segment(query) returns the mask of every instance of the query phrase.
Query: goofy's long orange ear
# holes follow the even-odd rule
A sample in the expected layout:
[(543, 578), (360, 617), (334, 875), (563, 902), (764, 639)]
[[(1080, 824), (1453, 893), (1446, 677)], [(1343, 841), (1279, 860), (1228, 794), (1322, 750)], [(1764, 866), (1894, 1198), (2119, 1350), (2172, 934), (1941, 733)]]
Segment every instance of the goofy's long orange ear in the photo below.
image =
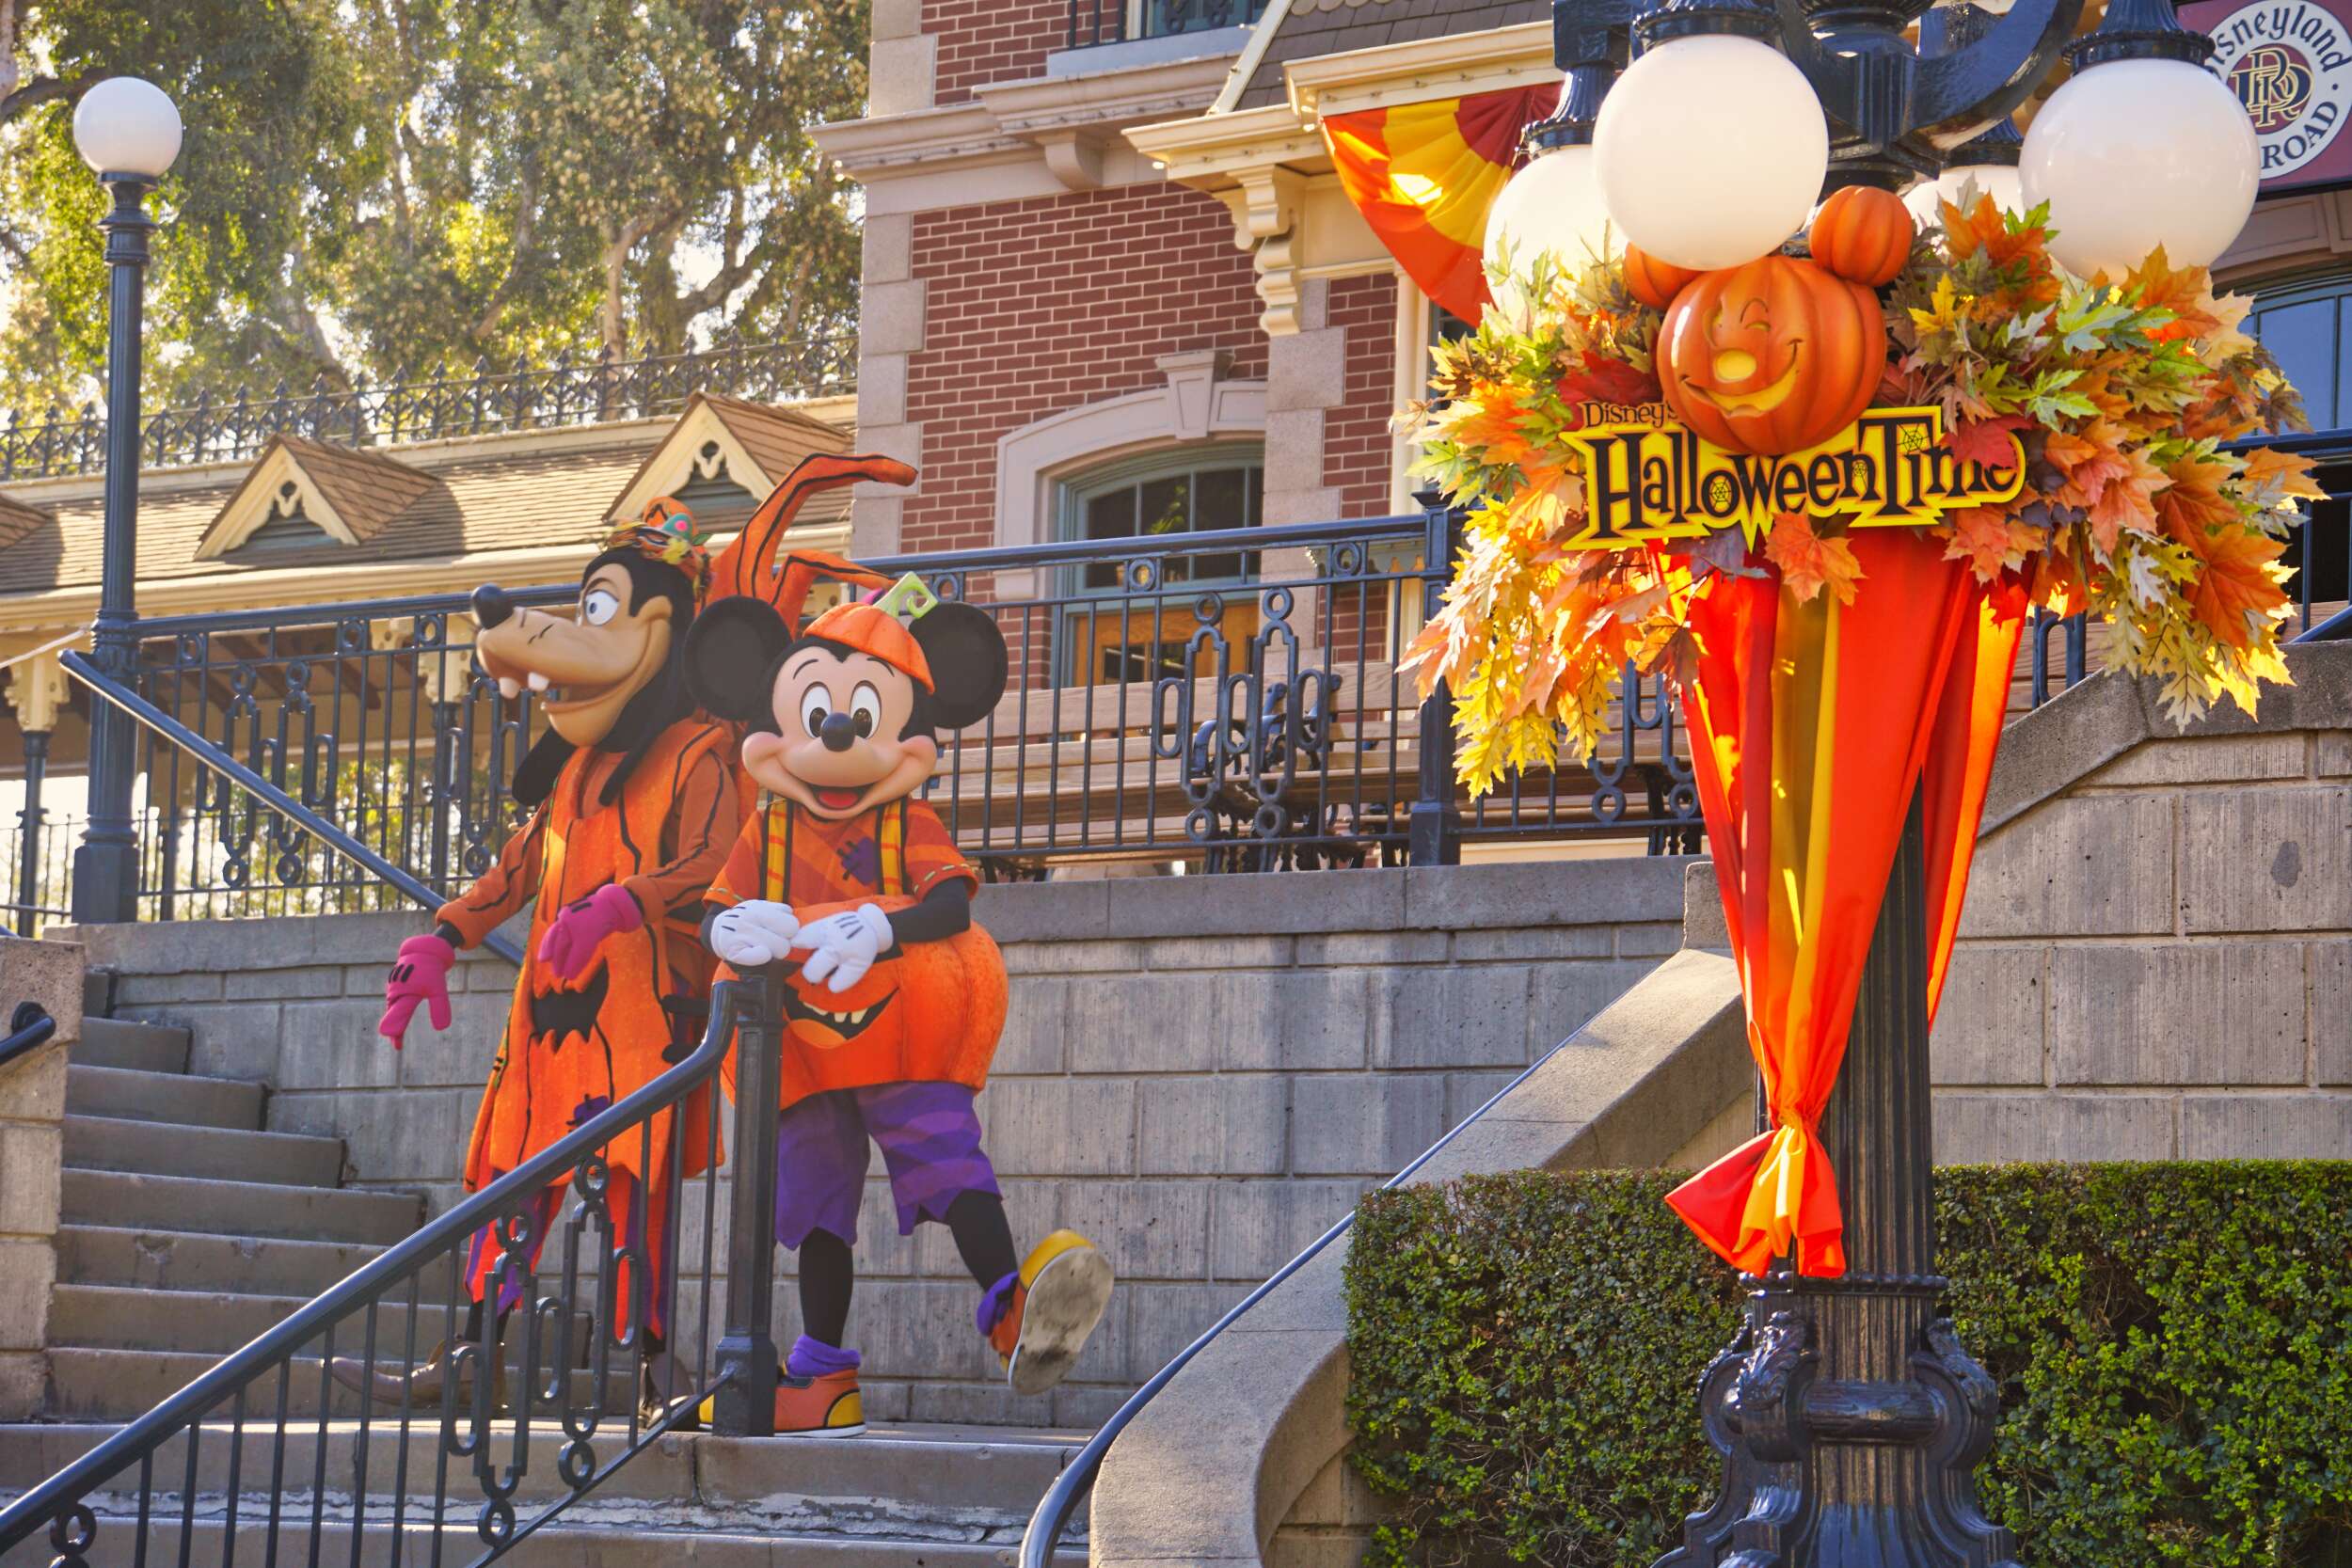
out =
[(914, 483), (916, 470), (900, 461), (879, 455), (813, 454), (803, 459), (755, 513), (739, 536), (716, 559), (706, 604), (738, 594), (760, 598), (775, 608), (789, 626), (796, 627), (807, 597), (819, 577), (885, 587), (890, 579), (824, 552), (794, 551), (779, 562), (782, 546), (803, 503), (813, 495), (852, 483), (867, 482), (904, 485)]

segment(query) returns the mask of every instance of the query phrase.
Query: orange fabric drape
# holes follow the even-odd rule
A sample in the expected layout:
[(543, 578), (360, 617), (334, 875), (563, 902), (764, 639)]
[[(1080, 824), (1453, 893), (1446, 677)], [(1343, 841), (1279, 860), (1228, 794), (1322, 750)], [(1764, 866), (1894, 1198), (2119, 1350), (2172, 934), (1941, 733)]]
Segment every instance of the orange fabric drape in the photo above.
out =
[(1334, 115), (1322, 124), (1343, 190), (1386, 247), (1427, 295), (1457, 317), (1475, 322), (1488, 299), (1482, 255), (1488, 211), (1517, 165), (1518, 138), (1525, 126), (1552, 113), (1560, 89), (1553, 84)]
[(1836, 1180), (1816, 1131), (1841, 1066), (1864, 962), (1914, 788), (1923, 783), (1931, 933), (1930, 1009), (1937, 999), (1952, 945), (2022, 622), (2022, 592), (1976, 584), (1965, 562), (1942, 559), (1942, 543), (1907, 528), (1851, 534), (1865, 574), (1851, 607), (1825, 592), (1802, 605), (1775, 578), (1716, 577), (1694, 602), (1690, 621), (1700, 648), (1694, 680), (1681, 691), (1700, 798), (1747, 1006), (1750, 1046), (1763, 1078), (1773, 1127), (1684, 1183), (1668, 1199), (1707, 1245), (1747, 1273), (1792, 1252), (1802, 1273), (1828, 1276), (1845, 1272)]

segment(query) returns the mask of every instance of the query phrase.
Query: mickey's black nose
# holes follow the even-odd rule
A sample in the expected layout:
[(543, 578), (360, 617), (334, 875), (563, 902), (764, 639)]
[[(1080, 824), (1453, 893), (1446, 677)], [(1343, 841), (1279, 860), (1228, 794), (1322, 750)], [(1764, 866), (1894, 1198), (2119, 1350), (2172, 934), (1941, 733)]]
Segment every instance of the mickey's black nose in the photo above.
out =
[(472, 615), (481, 629), (487, 630), (504, 622), (513, 615), (515, 607), (508, 594), (500, 586), (485, 584), (476, 588), (470, 596)]
[(851, 714), (835, 711), (829, 714), (819, 728), (818, 737), (828, 750), (837, 752), (848, 751), (857, 738)]

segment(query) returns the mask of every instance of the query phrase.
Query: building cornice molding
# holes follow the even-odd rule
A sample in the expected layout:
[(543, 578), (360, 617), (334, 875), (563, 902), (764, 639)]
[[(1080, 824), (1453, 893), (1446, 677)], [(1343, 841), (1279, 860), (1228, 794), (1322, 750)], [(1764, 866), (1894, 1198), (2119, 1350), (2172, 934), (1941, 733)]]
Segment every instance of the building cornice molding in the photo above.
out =
[(971, 102), (822, 126), (814, 134), (820, 148), (850, 176), (869, 186), (920, 174), (1006, 165), (1042, 165), (1063, 189), (1091, 189), (1117, 179), (1120, 169), (1104, 161), (1104, 152), (1119, 150), (1119, 134), (1132, 125), (1190, 112), (1212, 101), (1230, 74), (1235, 55), (1218, 54), (1104, 71), (982, 86)]
[(1237, 246), (1252, 255), (1264, 330), (1276, 337), (1298, 332), (1304, 280), (1376, 270), (1387, 261), (1386, 251), (1339, 188), (1321, 124), (1326, 115), (1540, 84), (1554, 76), (1550, 24), (1538, 23), (1356, 50), (1291, 62), (1284, 67), (1286, 101), (1244, 111), (1216, 107), (1205, 114), (1129, 128), (1124, 139), (1173, 182), (1217, 196), (1232, 213)]

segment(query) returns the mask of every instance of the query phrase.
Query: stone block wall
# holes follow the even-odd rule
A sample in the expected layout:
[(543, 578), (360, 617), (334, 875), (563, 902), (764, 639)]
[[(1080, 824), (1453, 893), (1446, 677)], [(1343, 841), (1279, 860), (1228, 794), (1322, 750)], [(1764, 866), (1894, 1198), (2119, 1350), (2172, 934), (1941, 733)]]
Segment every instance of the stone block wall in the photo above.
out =
[(0, 1025), (25, 1001), (37, 1003), (57, 1022), (53, 1040), (0, 1069), (0, 1421), (30, 1420), (43, 1406), (46, 1376), (46, 1332), (56, 1267), (55, 1244), (61, 1197), (62, 1132), (69, 1055), (80, 1035), (84, 970), (82, 949), (66, 943), (27, 942), (0, 936)]
[(2352, 1151), (2352, 645), (2324, 644), (2291, 651), (2295, 688), (2265, 693), (2259, 720), (2217, 714), (2180, 731), (2163, 719), (2153, 684), (2101, 674), (2010, 728), (1996, 772), (1955, 958), (1932, 1043), (1941, 1161), (2344, 1157)]
[[(1685, 861), (1661, 859), (1248, 877), (1134, 879), (988, 888), (977, 906), (1012, 971), (1011, 1017), (979, 1110), (1020, 1240), (1073, 1225), (1105, 1247), (1123, 1281), (1109, 1320), (1067, 1386), (1050, 1402), (1015, 1402), (1002, 1389), (970, 1323), (976, 1293), (944, 1229), (898, 1238), (883, 1182), (871, 1181), (861, 1223), (862, 1284), (851, 1331), (867, 1362), (874, 1418), (1090, 1424), (1248, 1291), (1520, 1070), (1681, 945)], [(342, 1136), (355, 1182), (426, 1192), (437, 1212), (453, 1200), (468, 1132), (512, 986), (512, 969), (490, 959), (461, 964), (451, 1031), (416, 1027), (398, 1054), (373, 1034), (386, 960), (421, 917), (378, 915), (92, 930), (96, 959), (119, 972), (118, 1012), (193, 1029), (195, 1071), (270, 1083), (269, 1127)], [(781, 1291), (779, 1332), (798, 1333), (790, 1288)], [(699, 1237), (699, 1193), (687, 1205), (688, 1237)]]

